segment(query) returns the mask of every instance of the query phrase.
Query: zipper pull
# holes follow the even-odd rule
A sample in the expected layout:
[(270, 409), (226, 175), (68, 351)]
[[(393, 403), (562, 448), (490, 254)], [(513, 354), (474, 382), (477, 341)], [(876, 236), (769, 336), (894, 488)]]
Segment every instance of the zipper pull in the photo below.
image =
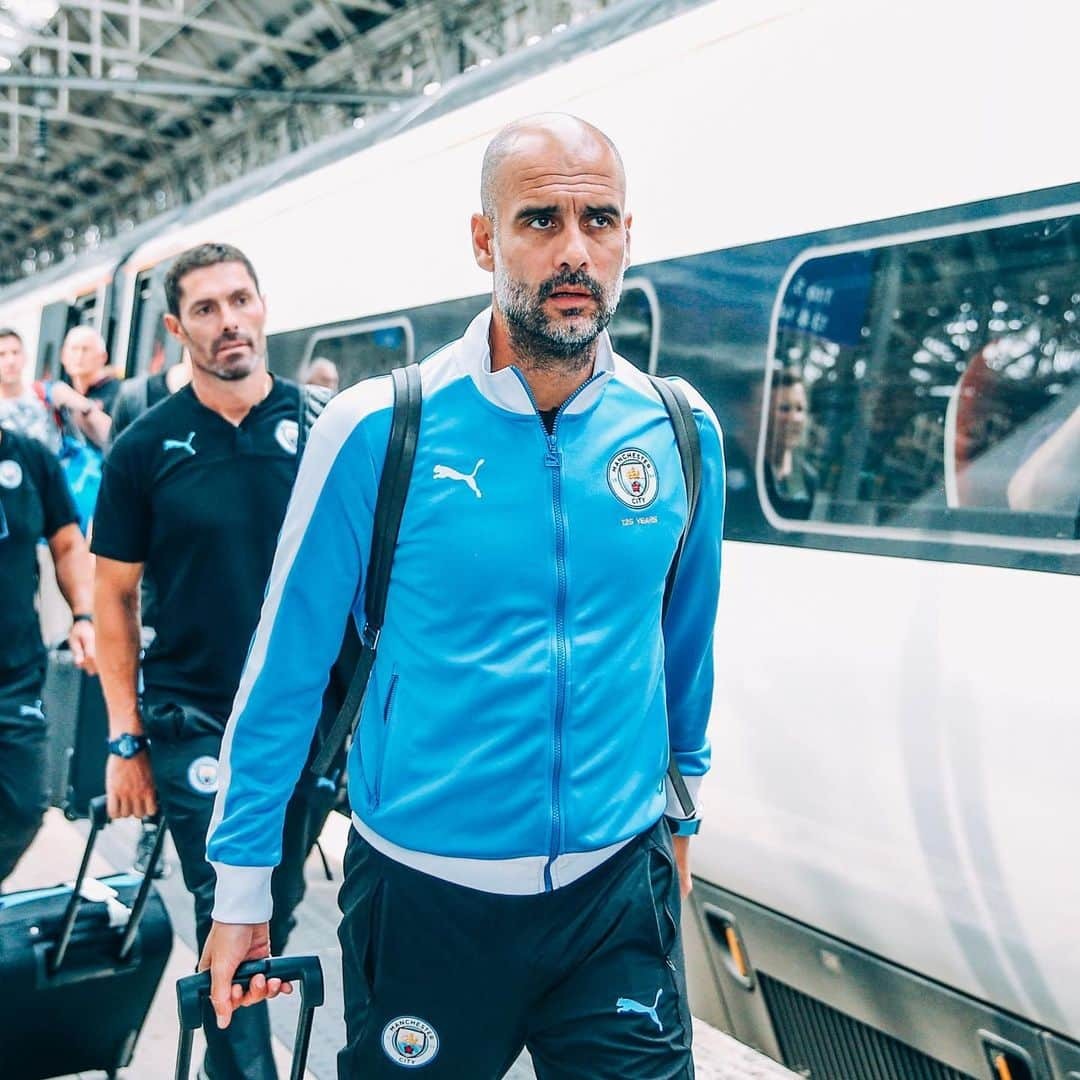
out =
[(562, 458), (561, 450), (559, 450), (553, 436), (548, 436), (548, 448), (545, 456), (544, 463), (546, 467), (557, 468), (561, 468)]

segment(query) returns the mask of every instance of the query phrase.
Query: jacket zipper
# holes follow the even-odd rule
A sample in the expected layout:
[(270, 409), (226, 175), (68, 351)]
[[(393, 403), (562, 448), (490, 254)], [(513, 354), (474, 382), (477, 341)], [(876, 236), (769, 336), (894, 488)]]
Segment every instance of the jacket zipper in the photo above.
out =
[(567, 690), (568, 646), (566, 638), (566, 604), (567, 584), (566, 561), (566, 523), (561, 490), (562, 468), (562, 455), (557, 443), (558, 423), (566, 407), (596, 378), (595, 374), (574, 391), (558, 409), (549, 436), (530, 387), (518, 368), (514, 368), (532, 403), (546, 446), (544, 465), (552, 470), (552, 495), (555, 524), (556, 571), (557, 587), (556, 610), (556, 699), (553, 732), (553, 753), (551, 815), (551, 831), (548, 860), (544, 868), (544, 886), (546, 892), (553, 891), (551, 868), (559, 853), (562, 824), (560, 791), (562, 763), (562, 742)]
[(393, 672), (391, 678), (383, 715), (384, 726), (373, 795), (373, 809), (378, 808), (380, 803), (382, 779), (390, 730), (389, 728), (393, 705), (399, 677), (397, 672)]

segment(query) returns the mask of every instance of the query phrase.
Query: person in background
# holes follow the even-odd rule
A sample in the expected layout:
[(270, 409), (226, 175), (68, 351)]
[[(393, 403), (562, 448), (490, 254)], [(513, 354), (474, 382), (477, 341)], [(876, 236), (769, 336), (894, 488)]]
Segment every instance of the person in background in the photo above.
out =
[(34, 839), (49, 801), (45, 786), (46, 758), (46, 727), (41, 698), (46, 659), (36, 604), (39, 576), (36, 548), (42, 538), (49, 544), (60, 588), (74, 616), (68, 639), (75, 663), (92, 675), (95, 669), (95, 640), (92, 613), (92, 563), (77, 522), (78, 514), (56, 457), (36, 439), (0, 428), (0, 886)]
[(764, 466), (766, 492), (772, 506), (781, 517), (805, 521), (810, 517), (818, 484), (817, 473), (806, 459), (804, 446), (808, 412), (808, 395), (801, 373), (793, 370), (778, 370), (772, 377)]
[(324, 387), (334, 394), (339, 391), (340, 378), (337, 366), (330, 359), (317, 357), (302, 366), (298, 380), (301, 384)]
[[(111, 740), (106, 782), (110, 817), (150, 817), (160, 808), (167, 818), (185, 884), (192, 895), (199, 948), (209, 931), (216, 873), (205, 858), (205, 839), (214, 803), (224, 728), (264, 596), (277, 539), (297, 474), (302, 393), (298, 385), (267, 371), (266, 307), (253, 266), (242, 252), (225, 244), (205, 244), (181, 254), (165, 276), (166, 328), (190, 354), (191, 382), (131, 424), (114, 443), (106, 460), (92, 544), (97, 559), (95, 609), (98, 624), (101, 678), (107, 705)], [(263, 1007), (225, 1033), (208, 1022), (205, 1072), (215, 1080), (269, 1080), (276, 1077), (268, 1015)], [(283, 950), (304, 888), (303, 863), (327, 816), (298, 793), (289, 802), (286, 851), (274, 880), (275, 909), (272, 936), (276, 951)], [(140, 583), (145, 573), (153, 582), (156, 598), (156, 637), (140, 658)]]
[(13, 328), (0, 328), (0, 427), (35, 438), (57, 455), (62, 451), (62, 428), (54, 411), (62, 408), (82, 433), (89, 437), (100, 431), (99, 411), (93, 402), (66, 383), (46, 381), (31, 384), (27, 379), (27, 358), (21, 337)]
[[(68, 331), (61, 349), (61, 364), (75, 390), (96, 408), (86, 415), (87, 427), (80, 426), (95, 447), (101, 450), (107, 445), (111, 426), (111, 410), (121, 384), (115, 374), (108, 369), (108, 356), (104, 338), (90, 326), (77, 326)], [(58, 384), (54, 384), (49, 403), (62, 410), (69, 408), (62, 400), (56, 400), (55, 391)]]

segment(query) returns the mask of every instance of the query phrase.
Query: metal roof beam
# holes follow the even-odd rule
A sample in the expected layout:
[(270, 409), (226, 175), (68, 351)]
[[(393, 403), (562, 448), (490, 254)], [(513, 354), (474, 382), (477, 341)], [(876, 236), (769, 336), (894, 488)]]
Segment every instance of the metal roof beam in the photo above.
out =
[[(321, 54), (321, 50), (287, 39), (186, 13), (181, 10), (170, 10), (139, 4), (139, 17), (141, 21), (173, 25), (185, 29), (260, 45), (280, 51), (288, 50), (314, 56)], [(130, 16), (130, 5), (110, 0), (62, 0), (65, 7), (104, 12), (117, 15)]]
[(201, 97), (206, 98), (224, 97), (235, 99), (268, 100), (286, 104), (326, 104), (357, 105), (401, 101), (415, 97), (412, 93), (380, 89), (360, 90), (311, 90), (300, 88), (275, 89), (197, 82), (144, 79), (125, 80), (62, 76), (13, 74), (0, 74), (0, 89), (13, 86), (22, 88), (53, 89), (111, 93), (118, 90), (134, 93), (143, 92), (181, 98)]

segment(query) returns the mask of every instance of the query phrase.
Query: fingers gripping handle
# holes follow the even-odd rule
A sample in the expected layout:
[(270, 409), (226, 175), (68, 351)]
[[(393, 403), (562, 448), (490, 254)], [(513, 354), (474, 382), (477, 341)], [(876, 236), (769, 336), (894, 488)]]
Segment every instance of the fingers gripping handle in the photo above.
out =
[[(285, 956), (246, 962), (240, 965), (233, 978), (233, 983), (247, 988), (252, 978), (257, 975), (300, 984), (300, 1017), (294, 1047), (291, 1080), (300, 1080), (305, 1070), (314, 1012), (324, 1001), (324, 985), (321, 964), (317, 956)], [(203, 972), (177, 980), (177, 993), (180, 1028), (180, 1039), (175, 1080), (188, 1080), (193, 1032), (203, 1024), (203, 1003), (209, 998), (211, 986), (210, 971)]]

